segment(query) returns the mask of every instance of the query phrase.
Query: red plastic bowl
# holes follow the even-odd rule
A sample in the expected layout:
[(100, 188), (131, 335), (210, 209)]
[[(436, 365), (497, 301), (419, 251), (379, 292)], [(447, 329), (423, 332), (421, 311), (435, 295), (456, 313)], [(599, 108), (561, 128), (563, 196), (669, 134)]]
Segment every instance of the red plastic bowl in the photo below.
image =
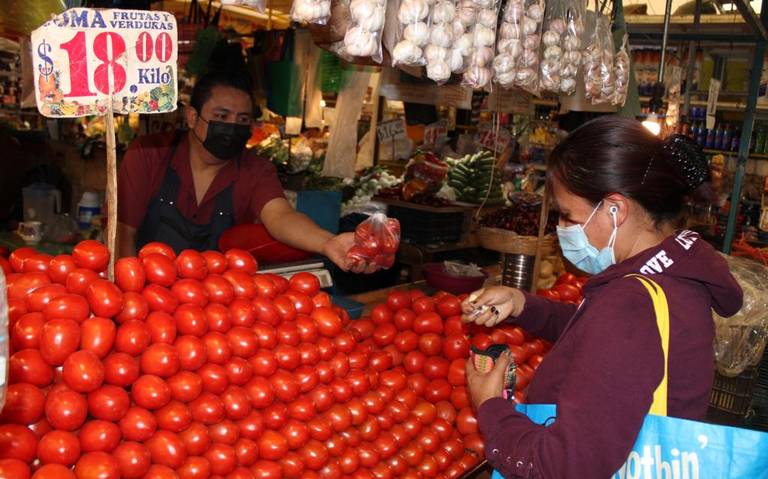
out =
[(486, 272), (481, 276), (471, 276), (473, 277), (451, 275), (444, 270), (443, 263), (428, 263), (423, 266), (423, 273), (428, 285), (435, 289), (445, 291), (454, 294), (459, 294), (470, 293), (481, 288), (488, 276)]
[(250, 252), (260, 264), (269, 264), (295, 262), (309, 258), (313, 254), (286, 245), (272, 238), (262, 224), (241, 224), (224, 231), (219, 241), (219, 247), (222, 252), (234, 248), (239, 248)]

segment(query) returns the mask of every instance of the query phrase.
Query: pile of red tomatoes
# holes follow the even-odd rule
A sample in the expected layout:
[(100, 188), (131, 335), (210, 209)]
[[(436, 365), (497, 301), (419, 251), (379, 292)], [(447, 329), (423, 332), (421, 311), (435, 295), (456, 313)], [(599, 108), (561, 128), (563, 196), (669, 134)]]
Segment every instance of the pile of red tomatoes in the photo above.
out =
[(373, 307), (370, 316), (351, 321), (344, 310), (334, 305), (312, 274), (300, 273), (287, 280), (274, 274), (258, 274), (256, 261), (243, 250), (174, 253), (168, 246), (151, 242), (136, 257), (117, 260), (114, 283), (104, 278), (110, 252), (98, 242), (83, 241), (70, 254), (53, 257), (22, 247), (0, 263), (6, 272), (10, 322), (9, 382), (6, 404), (0, 415), (0, 479), (224, 478), (228, 479), (311, 478), (457, 478), (477, 465), (483, 458), (483, 445), (465, 386), (464, 367), (470, 344), (510, 343), (521, 366), (518, 374), (530, 376), (549, 345), (528, 337), (520, 328), (470, 329), (460, 321), (460, 299), (442, 292), (430, 298), (418, 291), (391, 293), (385, 303)]
[(559, 301), (577, 305), (583, 300), (583, 285), (587, 282), (587, 278), (582, 276), (577, 276), (571, 273), (566, 272), (559, 276), (552, 288), (546, 289), (541, 289), (537, 290), (537, 295), (556, 301)]

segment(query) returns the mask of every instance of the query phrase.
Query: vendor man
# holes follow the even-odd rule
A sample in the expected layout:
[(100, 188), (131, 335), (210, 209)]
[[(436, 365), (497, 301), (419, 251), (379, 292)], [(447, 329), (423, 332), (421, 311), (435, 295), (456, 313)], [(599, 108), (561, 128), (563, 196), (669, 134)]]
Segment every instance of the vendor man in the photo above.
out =
[(178, 252), (184, 249), (216, 249), (222, 232), (234, 225), (261, 222), (275, 239), (299, 249), (324, 255), (343, 269), (347, 270), (345, 255), (354, 242), (353, 233), (334, 235), (322, 229), (306, 216), (294, 210), (285, 198), (274, 165), (244, 148), (251, 135), (253, 104), (249, 79), (246, 74), (208, 73), (197, 81), (184, 116), (190, 131), (140, 137), (130, 145), (121, 163), (118, 179), (118, 257), (134, 256), (141, 247), (152, 240), (168, 244)]

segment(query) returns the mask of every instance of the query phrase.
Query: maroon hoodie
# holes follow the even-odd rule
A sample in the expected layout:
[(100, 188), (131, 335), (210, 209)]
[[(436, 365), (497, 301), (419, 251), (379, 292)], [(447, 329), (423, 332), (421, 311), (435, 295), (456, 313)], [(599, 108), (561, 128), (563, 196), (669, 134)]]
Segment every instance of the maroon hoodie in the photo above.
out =
[(721, 255), (695, 233), (683, 231), (651, 248), (591, 278), (584, 286), (584, 301), (578, 308), (527, 294), (524, 312), (512, 321), (522, 327), (555, 343), (528, 387), (526, 402), (532, 404), (557, 404), (557, 420), (550, 427), (536, 425), (514, 410), (513, 404), (501, 398), (488, 399), (478, 409), (479, 427), (486, 441), (485, 450), (489, 461), (505, 478), (609, 478), (625, 461), (652, 402), (653, 393), (663, 376), (663, 355), (650, 294), (637, 279), (624, 276), (641, 272), (656, 281), (664, 291), (669, 305), (671, 327), (669, 360), (668, 415), (703, 421), (707, 411), (714, 370), (713, 342), (714, 330), (711, 308), (724, 317), (735, 314), (742, 305), (742, 292)]

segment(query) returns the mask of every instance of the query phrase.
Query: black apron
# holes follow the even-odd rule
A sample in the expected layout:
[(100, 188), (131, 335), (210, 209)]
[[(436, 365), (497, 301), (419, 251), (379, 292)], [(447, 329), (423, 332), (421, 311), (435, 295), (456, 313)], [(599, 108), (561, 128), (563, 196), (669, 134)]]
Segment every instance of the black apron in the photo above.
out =
[(159, 241), (172, 247), (177, 254), (186, 248), (201, 251), (218, 249), (218, 242), (222, 233), (234, 225), (233, 190), (234, 182), (216, 196), (215, 203), (215, 208), (209, 224), (197, 224), (185, 218), (176, 206), (180, 183), (179, 177), (171, 165), (178, 145), (182, 138), (182, 133), (178, 133), (174, 141), (169, 155), (167, 159), (167, 169), (158, 194), (151, 200), (144, 219), (137, 233), (137, 251), (146, 244), (153, 241)]

